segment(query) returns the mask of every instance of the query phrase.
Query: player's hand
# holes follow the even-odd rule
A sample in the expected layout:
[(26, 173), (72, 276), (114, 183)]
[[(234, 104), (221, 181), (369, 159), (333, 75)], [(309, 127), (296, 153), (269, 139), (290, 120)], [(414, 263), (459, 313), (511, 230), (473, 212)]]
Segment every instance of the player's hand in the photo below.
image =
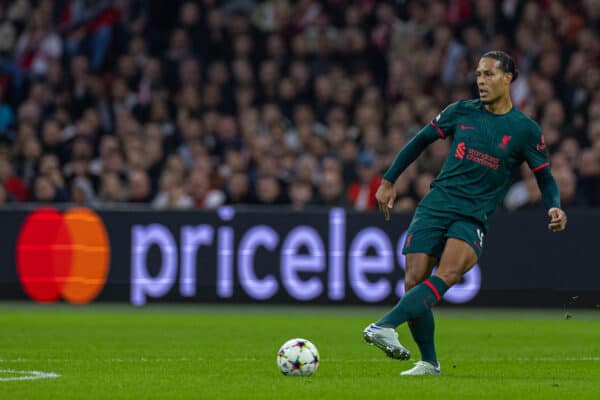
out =
[(390, 220), (390, 211), (393, 207), (396, 196), (396, 193), (392, 183), (384, 179), (383, 179), (375, 195), (376, 199), (378, 203), (379, 209), (384, 214), (385, 220)]
[(563, 230), (566, 228), (567, 220), (567, 216), (565, 212), (558, 208), (554, 207), (548, 210), (548, 214), (551, 220), (548, 226), (548, 229), (553, 232), (558, 232)]

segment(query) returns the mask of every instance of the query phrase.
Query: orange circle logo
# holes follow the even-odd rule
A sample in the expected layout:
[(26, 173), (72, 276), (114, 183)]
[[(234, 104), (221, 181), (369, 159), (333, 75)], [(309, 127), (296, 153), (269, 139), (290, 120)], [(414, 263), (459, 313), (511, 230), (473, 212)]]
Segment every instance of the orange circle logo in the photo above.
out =
[(53, 208), (41, 208), (28, 215), (20, 231), (17, 243), (16, 256), (17, 271), (24, 290), (31, 299), (40, 302), (54, 302), (63, 297), (67, 302), (80, 304), (90, 302), (100, 293), (106, 281), (109, 269), (110, 247), (105, 227), (98, 215), (89, 209), (81, 208), (72, 209), (63, 214)]

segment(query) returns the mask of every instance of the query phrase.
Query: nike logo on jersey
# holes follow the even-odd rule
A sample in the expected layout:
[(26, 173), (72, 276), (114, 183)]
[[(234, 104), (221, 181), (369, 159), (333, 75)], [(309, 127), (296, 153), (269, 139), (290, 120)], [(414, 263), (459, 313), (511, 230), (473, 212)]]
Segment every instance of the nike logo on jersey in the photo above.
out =
[(512, 136), (506, 135), (505, 134), (502, 138), (500, 145), (498, 147), (501, 149), (505, 149), (508, 144), (508, 143), (512, 138)]
[(472, 126), (465, 125), (461, 124), (460, 128), (462, 129), (460, 130), (471, 130), (475, 128)]

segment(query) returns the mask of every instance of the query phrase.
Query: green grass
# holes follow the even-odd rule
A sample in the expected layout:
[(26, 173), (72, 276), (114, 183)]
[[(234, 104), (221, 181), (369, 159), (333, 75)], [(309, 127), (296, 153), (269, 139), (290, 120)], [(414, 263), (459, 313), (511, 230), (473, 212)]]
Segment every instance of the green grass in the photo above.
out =
[[(154, 399), (177, 398), (212, 399), (478, 399), (600, 399), (600, 310), (572, 311), (573, 318), (567, 320), (560, 310), (456, 310), (445, 308), (437, 310), (437, 340), (443, 375), (439, 377), (411, 378), (398, 376), (400, 371), (412, 367), (411, 363), (386, 359), (376, 348), (361, 343), (361, 329), (383, 312), (382, 308), (183, 306), (153, 306), (137, 309), (126, 306), (91, 306), (41, 305), (0, 303), (0, 370), (39, 371), (61, 374), (58, 378), (27, 381), (2, 381), (2, 377), (15, 375), (0, 372), (0, 399)], [(322, 360), (316, 375), (310, 378), (284, 377), (276, 368), (276, 353), (282, 342), (293, 337), (305, 337), (317, 344)], [(400, 340), (417, 353), (406, 327), (400, 327)]]

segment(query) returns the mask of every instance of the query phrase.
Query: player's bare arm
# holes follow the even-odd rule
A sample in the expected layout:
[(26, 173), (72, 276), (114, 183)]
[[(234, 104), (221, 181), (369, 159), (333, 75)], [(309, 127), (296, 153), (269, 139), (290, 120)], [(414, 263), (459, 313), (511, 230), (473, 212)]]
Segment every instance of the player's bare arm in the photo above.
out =
[(390, 219), (390, 209), (393, 208), (396, 196), (396, 192), (393, 183), (384, 179), (382, 179), (375, 196), (378, 203), (379, 209), (384, 215), (386, 221)]
[(558, 232), (562, 231), (566, 228), (567, 220), (567, 215), (563, 210), (559, 208), (553, 207), (548, 210), (548, 215), (551, 219), (551, 220), (548, 226), (548, 229), (553, 232)]

